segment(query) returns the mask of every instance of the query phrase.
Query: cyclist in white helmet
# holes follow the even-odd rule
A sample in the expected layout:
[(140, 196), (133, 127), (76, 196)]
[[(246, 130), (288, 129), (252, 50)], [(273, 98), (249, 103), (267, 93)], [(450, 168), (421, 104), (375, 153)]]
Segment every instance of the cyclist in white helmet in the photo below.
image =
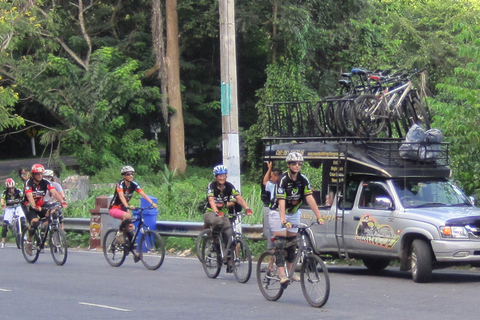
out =
[[(228, 169), (223, 165), (214, 166), (213, 173), (216, 180), (208, 184), (207, 189), (207, 202), (204, 214), (204, 218), (205, 228), (212, 227), (212, 237), (217, 238), (222, 232), (224, 239), (228, 239), (232, 231), (231, 228), (231, 223), (229, 219), (229, 210), (234, 208), (237, 203), (246, 209), (246, 214), (251, 215), (252, 211), (248, 206), (246, 202), (233, 184), (227, 181)], [(231, 268), (229, 267), (226, 272), (231, 272)]]
[(14, 214), (16, 214), (20, 217), (21, 223), (24, 227), (26, 220), (24, 210), (22, 207), (23, 191), (15, 187), (15, 182), (12, 178), (8, 178), (5, 182), (6, 188), (2, 195), (1, 200), (1, 206), (3, 211), (4, 209), (3, 223), (0, 248), (5, 248), (6, 235), (8, 231), (8, 227), (12, 222)]
[[(284, 173), (278, 178), (275, 195), (275, 201), (271, 206), (271, 210), (269, 216), (269, 222), (274, 237), (276, 262), (279, 276), (282, 284), (290, 281), (286, 275), (284, 265), (286, 259), (289, 270), (295, 256), (295, 246), (286, 247), (287, 242), (293, 240), (298, 232), (298, 228), (291, 227), (300, 223), (300, 213), (299, 209), (305, 200), (315, 215), (319, 224), (324, 223), (313, 195), (313, 190), (311, 189), (309, 181), (300, 171), (304, 161), (303, 155), (297, 152), (292, 152), (287, 155), (286, 160), (288, 167), (288, 171)], [(300, 280), (298, 275), (294, 274), (292, 278), (295, 282)], [(285, 249), (288, 253), (285, 257)]]
[[(58, 194), (62, 197), (63, 201), (66, 201), (65, 194), (61, 185), (56, 181), (55, 180), (55, 176), (54, 171), (46, 168), (43, 174), (44, 179), (48, 180), (54, 187)], [(60, 203), (58, 201), (49, 191), (45, 196), (44, 199), (45, 203), (44, 207), (53, 207)], [(64, 222), (63, 224), (64, 219), (63, 210), (57, 210), (58, 215), (61, 229), (64, 229)]]
[(117, 238), (120, 243), (124, 243), (125, 241), (124, 235), (127, 234), (131, 240), (133, 237), (133, 226), (131, 218), (130, 208), (129, 202), (132, 197), (134, 192), (137, 192), (140, 196), (146, 200), (155, 208), (157, 208), (157, 206), (148, 196), (138, 184), (133, 180), (135, 171), (133, 167), (129, 166), (124, 166), (121, 170), (121, 175), (124, 177), (116, 185), (115, 193), (109, 206), (109, 215), (116, 219), (122, 220), (117, 234)]

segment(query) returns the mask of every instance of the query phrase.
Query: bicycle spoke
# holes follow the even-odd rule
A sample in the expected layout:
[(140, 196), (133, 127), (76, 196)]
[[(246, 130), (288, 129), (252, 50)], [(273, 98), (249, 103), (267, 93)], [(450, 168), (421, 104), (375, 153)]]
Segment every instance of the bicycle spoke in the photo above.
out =
[(60, 266), (66, 262), (68, 253), (68, 248), (65, 234), (63, 230), (59, 229), (52, 229), (50, 236), (50, 249), (52, 257), (55, 263)]
[(202, 263), (204, 270), (206, 274), (209, 278), (216, 278), (219, 274), (221, 270), (222, 263), (218, 243), (214, 243), (212, 236), (211, 235), (207, 235), (202, 243), (201, 255), (203, 258)]

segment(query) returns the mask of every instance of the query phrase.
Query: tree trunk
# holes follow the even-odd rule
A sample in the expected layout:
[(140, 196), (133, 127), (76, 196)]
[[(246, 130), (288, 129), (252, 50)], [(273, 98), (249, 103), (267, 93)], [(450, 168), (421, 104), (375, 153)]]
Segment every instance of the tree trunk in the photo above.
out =
[(166, 62), (167, 68), (169, 105), (174, 109), (174, 113), (170, 115), (170, 152), (169, 171), (176, 170), (181, 173), (185, 173), (186, 167), (183, 113), (181, 95), (179, 57), (178, 24), (177, 9), (177, 0), (166, 0), (167, 39)]
[(153, 43), (153, 49), (155, 56), (156, 60), (156, 64), (154, 70), (155, 72), (158, 71), (157, 75), (161, 85), (162, 100), (161, 111), (165, 126), (164, 128), (167, 132), (169, 119), (168, 118), (168, 106), (167, 75), (167, 70), (165, 62), (165, 48), (164, 25), (164, 20), (162, 15), (161, 4), (161, 0), (152, 0), (152, 26), (151, 24)]

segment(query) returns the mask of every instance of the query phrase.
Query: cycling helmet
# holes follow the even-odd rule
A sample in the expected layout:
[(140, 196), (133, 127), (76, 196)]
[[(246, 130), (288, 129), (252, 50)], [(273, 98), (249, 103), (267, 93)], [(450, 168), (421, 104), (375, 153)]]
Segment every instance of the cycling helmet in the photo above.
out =
[(54, 172), (52, 170), (46, 169), (43, 174), (44, 177), (52, 177), (54, 176)]
[(45, 170), (44, 166), (40, 164), (34, 164), (31, 169), (31, 172), (34, 173), (43, 173)]
[(228, 169), (223, 165), (218, 165), (214, 167), (213, 172), (214, 176), (220, 175), (223, 174), (228, 174)]
[(291, 152), (287, 155), (286, 160), (287, 163), (292, 162), (304, 162), (304, 159), (302, 155), (298, 152)]
[(124, 166), (121, 170), (121, 174), (123, 175), (128, 172), (136, 173), (135, 172), (135, 171), (133, 167), (129, 166)]
[(11, 188), (15, 187), (15, 181), (11, 178), (9, 178), (5, 180), (5, 184), (7, 188)]

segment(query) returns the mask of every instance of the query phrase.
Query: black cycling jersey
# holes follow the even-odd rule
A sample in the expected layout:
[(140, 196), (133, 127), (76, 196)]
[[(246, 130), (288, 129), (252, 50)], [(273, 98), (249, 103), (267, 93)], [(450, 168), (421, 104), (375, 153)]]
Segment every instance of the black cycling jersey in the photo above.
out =
[(109, 208), (115, 207), (122, 208), (122, 210), (126, 210), (123, 208), (123, 204), (118, 196), (118, 192), (123, 191), (124, 196), (127, 202), (128, 203), (131, 199), (133, 195), (134, 192), (138, 192), (137, 193), (142, 191), (142, 189), (135, 181), (131, 181), (129, 186), (127, 188), (127, 185), (123, 179), (117, 183), (114, 195), (112, 200), (109, 206)]
[(307, 177), (300, 173), (297, 174), (297, 179), (295, 180), (292, 179), (289, 170), (280, 176), (277, 182), (275, 200), (271, 207), (274, 210), (278, 210), (278, 200), (283, 198), (286, 202), (286, 212), (291, 214), (297, 212), (298, 208), (302, 205), (305, 198), (305, 196), (312, 194), (313, 190), (311, 189), (309, 181)]
[(206, 211), (213, 211), (208, 204), (208, 197), (214, 197), (216, 204), (223, 204), (222, 208), (217, 207), (219, 211), (226, 213), (228, 212), (227, 203), (230, 202), (236, 202), (236, 196), (240, 195), (239, 191), (234, 187), (234, 185), (227, 181), (225, 183), (223, 191), (219, 190), (217, 181), (212, 181), (214, 182), (209, 183), (207, 187), (207, 194)]
[(9, 207), (14, 207), (20, 205), (22, 201), (23, 197), (23, 191), (17, 188), (14, 189), (14, 193), (15, 194), (11, 195), (7, 187), (7, 189), (3, 192), (2, 196), (5, 200), (6, 206)]
[(37, 184), (33, 178), (31, 178), (26, 181), (25, 185), (25, 202), (26, 206), (28, 204), (28, 200), (26, 197), (27, 193), (32, 193), (35, 202), (37, 206), (43, 206), (44, 202), (44, 198), (48, 191), (56, 188), (47, 180), (45, 179), (40, 180)]

